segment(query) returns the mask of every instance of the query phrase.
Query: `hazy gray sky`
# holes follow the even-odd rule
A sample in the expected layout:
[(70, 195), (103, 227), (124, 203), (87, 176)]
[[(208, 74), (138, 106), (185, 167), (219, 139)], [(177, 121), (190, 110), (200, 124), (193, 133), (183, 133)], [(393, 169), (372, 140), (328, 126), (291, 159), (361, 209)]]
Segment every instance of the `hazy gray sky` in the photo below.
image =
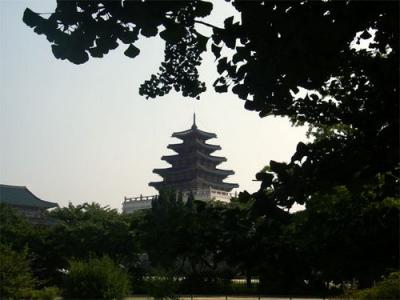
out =
[[(202, 95), (200, 101), (183, 97), (176, 93), (154, 100), (148, 100), (138, 95), (138, 86), (156, 70), (163, 57), (163, 42), (158, 39), (142, 39), (138, 45), (142, 53), (135, 59), (129, 59), (122, 54), (126, 46), (120, 47), (101, 59), (90, 59), (88, 63), (79, 66), (54, 58), (49, 44), (44, 36), (39, 36), (22, 22), (23, 10), (28, 7), (37, 12), (52, 12), (56, 1), (1, 1), (0, 7), (0, 183), (27, 186), (34, 194), (45, 200), (58, 202), (61, 206), (93, 201), (119, 209), (124, 196), (151, 195), (157, 192), (147, 184), (161, 178), (152, 173), (152, 169), (169, 166), (159, 158), (173, 152), (166, 148), (168, 144), (180, 141), (171, 137), (172, 132), (186, 130), (191, 126), (193, 111), (197, 116), (197, 123), (200, 129), (216, 133), (219, 138), (208, 141), (223, 148), (214, 154), (227, 157), (228, 161), (219, 166), (224, 169), (233, 169), (236, 173), (225, 181), (240, 184), (239, 190), (257, 191), (259, 184), (253, 181), (255, 173), (264, 167), (270, 160), (287, 161), (294, 152), (297, 142), (305, 139), (305, 128), (292, 128), (286, 119), (269, 117), (261, 119), (255, 112), (246, 111), (241, 100), (231, 93), (216, 94), (210, 85), (217, 77), (214, 60), (211, 54), (205, 54), (200, 76), (208, 85), (208, 91)], [(220, 7), (209, 22), (222, 26), (223, 18), (232, 15), (233, 11)]]

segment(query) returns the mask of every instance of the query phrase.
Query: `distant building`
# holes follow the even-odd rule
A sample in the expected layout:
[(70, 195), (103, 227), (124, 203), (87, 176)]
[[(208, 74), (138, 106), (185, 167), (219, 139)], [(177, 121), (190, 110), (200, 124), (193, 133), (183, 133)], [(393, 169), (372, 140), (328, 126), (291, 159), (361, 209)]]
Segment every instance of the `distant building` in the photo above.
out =
[[(226, 161), (225, 157), (212, 156), (211, 153), (222, 148), (217, 145), (212, 145), (205, 142), (209, 139), (216, 138), (216, 134), (203, 131), (197, 128), (194, 115), (193, 125), (189, 130), (173, 133), (171, 136), (182, 140), (182, 143), (174, 144), (170, 144), (167, 148), (174, 150), (177, 154), (173, 155), (163, 156), (161, 159), (171, 164), (171, 167), (162, 169), (154, 169), (153, 172), (161, 176), (164, 181), (156, 182), (150, 182), (149, 185), (155, 188), (159, 191), (162, 189), (172, 189), (183, 194), (184, 201), (191, 192), (196, 200), (209, 201), (216, 200), (218, 201), (229, 202), (232, 196), (231, 192), (233, 188), (237, 188), (238, 184), (223, 182), (226, 177), (234, 174), (234, 171), (228, 170), (217, 169), (217, 165)], [(123, 204), (123, 212), (128, 213), (138, 209), (151, 208), (151, 200), (157, 196), (151, 196), (145, 197), (141, 196), (130, 198), (125, 197)]]
[(6, 204), (14, 208), (24, 216), (30, 223), (35, 224), (39, 224), (44, 225), (49, 224), (49, 220), (46, 216), (46, 210), (51, 208), (58, 207), (57, 203), (50, 202), (42, 200), (37, 197), (24, 186), (16, 186), (6, 185), (0, 184), (0, 203)]

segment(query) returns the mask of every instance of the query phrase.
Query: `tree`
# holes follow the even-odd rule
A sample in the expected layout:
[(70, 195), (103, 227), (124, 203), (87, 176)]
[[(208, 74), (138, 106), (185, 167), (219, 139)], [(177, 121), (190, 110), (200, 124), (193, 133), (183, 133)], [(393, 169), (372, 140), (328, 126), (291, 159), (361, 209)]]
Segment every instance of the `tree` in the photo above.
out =
[(62, 274), (58, 270), (68, 268), (70, 259), (80, 259), (84, 260), (94, 256), (95, 257), (107, 256), (124, 266), (127, 270), (131, 270), (137, 261), (138, 249), (138, 243), (130, 226), (130, 221), (128, 217), (121, 215), (114, 209), (103, 207), (96, 203), (83, 203), (85, 204), (75, 206), (70, 203), (68, 207), (62, 208), (58, 208), (52, 211), (51, 215), (56, 221), (56, 225), (50, 228), (45, 241), (45, 251), (47, 248), (44, 265), (50, 274), (48, 278), (54, 278), (58, 279), (56, 283), (60, 283)]
[(257, 219), (251, 215), (251, 208), (254, 202), (248, 198), (246, 198), (244, 193), (240, 193), (239, 199), (233, 198), (228, 206), (226, 206), (219, 217), (222, 221), (222, 226), (223, 238), (221, 242), (222, 254), (223, 258), (234, 271), (234, 275), (245, 276), (247, 288), (252, 288), (251, 280), (252, 276), (258, 276), (257, 267), (261, 259), (259, 249), (259, 238), (256, 234)]
[(69, 271), (66, 281), (66, 295), (71, 298), (88, 299), (121, 299), (129, 295), (129, 283), (128, 274), (110, 258), (106, 256), (99, 258), (90, 258), (87, 260), (73, 260), (70, 262)]
[(0, 204), (0, 244), (5, 244), (10, 245), (13, 249), (18, 251), (22, 251), (29, 241), (33, 231), (32, 225), (21, 215), (17, 211), (11, 207), (4, 204)]
[[(309, 246), (303, 248), (294, 243), (286, 243), (287, 237), (296, 236), (300, 232), (314, 242), (312, 232), (325, 239), (342, 240), (351, 236), (358, 241), (360, 247), (345, 243), (351, 250), (355, 263), (346, 265), (340, 277), (336, 278), (323, 251), (332, 247), (318, 249), (321, 261), (315, 261), (308, 273), (321, 274), (323, 280), (348, 280), (352, 275), (366, 286), (379, 277), (379, 273), (398, 265), (398, 255), (393, 257), (392, 249), (381, 250), (385, 262), (367, 261), (372, 253), (363, 249), (378, 249), (378, 240), (390, 245), (398, 245), (398, 221), (399, 175), (399, 97), (398, 93), (399, 71), (399, 1), (249, 1), (233, 0), (229, 3), (240, 13), (241, 21), (235, 23), (233, 16), (224, 20), (224, 29), (199, 20), (212, 12), (212, 5), (206, 1), (176, 2), (131, 1), (113, 2), (102, 1), (90, 2), (58, 2), (57, 10), (46, 19), (28, 9), (24, 13), (24, 21), (38, 33), (46, 35), (57, 58), (83, 63), (91, 56), (98, 57), (117, 47), (119, 43), (130, 44), (125, 54), (133, 58), (140, 52), (133, 44), (140, 36), (156, 36), (160, 28), (165, 28), (158, 35), (166, 41), (165, 58), (158, 72), (142, 85), (139, 92), (148, 97), (162, 96), (174, 88), (185, 96), (198, 97), (205, 87), (198, 79), (197, 67), (201, 61), (200, 54), (210, 48), (217, 59), (217, 70), (221, 76), (213, 83), (216, 92), (226, 92), (229, 88), (245, 102), (245, 108), (259, 112), (261, 117), (272, 115), (289, 117), (295, 125), (308, 124), (313, 141), (299, 144), (290, 161), (286, 163), (271, 161), (268, 167), (256, 175), (261, 184), (258, 192), (241, 196), (254, 201), (253, 210), (255, 218), (261, 221), (257, 228), (261, 254), (265, 253), (269, 263), (277, 269), (284, 262), (299, 257), (299, 249), (310, 250), (313, 246), (304, 239), (296, 240)], [(305, 204), (306, 212), (295, 217), (288, 212), (294, 203)], [(274, 273), (281, 282), (289, 282), (290, 264), (286, 264), (282, 274)], [(196, 29), (201, 25), (210, 26), (214, 31), (210, 37), (203, 37)], [(342, 254), (328, 251), (335, 259), (344, 263)], [(226, 47), (233, 51), (232, 57), (220, 55)], [(384, 224), (374, 229), (368, 226), (369, 222)], [(362, 235), (360, 224), (368, 228), (368, 235)], [(296, 94), (300, 87), (307, 89), (304, 96)], [(335, 230), (339, 224), (345, 226), (339, 235)], [(316, 225), (325, 232), (314, 231), (310, 224)], [(324, 217), (334, 218), (336, 222), (327, 222)], [(355, 256), (362, 251), (367, 252), (366, 256)], [(367, 42), (368, 47), (355, 47)], [(377, 239), (368, 242), (370, 236)], [(301, 274), (296, 280), (307, 275)]]
[(235, 249), (230, 249), (229, 245), (236, 246), (232, 240), (234, 235), (242, 234), (228, 229), (234, 220), (226, 218), (231, 207), (218, 203), (206, 203), (192, 199), (184, 203), (181, 196), (177, 195), (174, 191), (161, 191), (159, 197), (153, 201), (152, 209), (146, 212), (138, 227), (139, 237), (143, 247), (143, 251), (149, 256), (153, 273), (157, 276), (181, 277), (185, 278), (180, 287), (182, 292), (212, 292), (222, 288), (221, 280), (232, 277), (236, 271), (234, 258), (229, 261), (228, 254), (233, 258)]
[(96, 203), (83, 203), (85, 204), (75, 206), (71, 204), (65, 208), (59, 208), (51, 212), (51, 216), (58, 220), (58, 224), (53, 228), (52, 237), (55, 249), (61, 250), (62, 257), (69, 258), (86, 258), (93, 254), (100, 255), (107, 255), (121, 262), (128, 258), (131, 259), (135, 256), (137, 246), (130, 228), (129, 220), (125, 216), (121, 215), (114, 209), (103, 207)]
[[(123, 1), (119, 2), (101, 1), (58, 1), (56, 11), (46, 19), (29, 9), (25, 11), (23, 20), (39, 34), (45, 34), (51, 44), (55, 57), (68, 60), (77, 64), (86, 62), (91, 57), (101, 57), (122, 44), (129, 45), (124, 55), (135, 57), (141, 52), (133, 45), (138, 38), (158, 35), (166, 41), (165, 60), (161, 65), (160, 72), (141, 87), (141, 92), (149, 97), (162, 96), (173, 88), (183, 91), (184, 96), (196, 96), (206, 89), (199, 83), (196, 68), (201, 61), (200, 54), (207, 49), (208, 37), (201, 35), (196, 29), (200, 24), (212, 27), (212, 50), (218, 60), (217, 69), (220, 74), (225, 73), (215, 83), (216, 91), (225, 91), (230, 80), (233, 92), (246, 101), (246, 108), (258, 111), (262, 114), (289, 115), (299, 121), (317, 122), (320, 118), (320, 113), (310, 114), (310, 106), (314, 111), (316, 105), (327, 114), (335, 107), (331, 104), (310, 98), (306, 101), (294, 101), (289, 91), (301, 86), (310, 89), (320, 89), (328, 79), (344, 71), (351, 75), (355, 65), (365, 58), (356, 55), (350, 44), (358, 32), (363, 32), (359, 39), (371, 38), (371, 29), (378, 30), (375, 34), (376, 41), (369, 46), (382, 54), (387, 54), (389, 45), (391, 51), (384, 70), (378, 70), (374, 65), (369, 66), (377, 72), (391, 72), (386, 81), (387, 86), (395, 87), (397, 83), (396, 69), (390, 66), (398, 66), (398, 23), (398, 3), (394, 1), (304, 1), (300, 2), (286, 1), (230, 1), (240, 14), (241, 22), (234, 23), (232, 17), (226, 19), (222, 29), (198, 20), (210, 14), (213, 6), (209, 1)], [(222, 46), (234, 50), (232, 58), (220, 57)], [(388, 88), (387, 93), (386, 101), (399, 91)]]
[(8, 246), (0, 244), (0, 297), (3, 299), (18, 299), (29, 296), (30, 292), (33, 290), (35, 282), (30, 267), (26, 249), (20, 253), (13, 250)]

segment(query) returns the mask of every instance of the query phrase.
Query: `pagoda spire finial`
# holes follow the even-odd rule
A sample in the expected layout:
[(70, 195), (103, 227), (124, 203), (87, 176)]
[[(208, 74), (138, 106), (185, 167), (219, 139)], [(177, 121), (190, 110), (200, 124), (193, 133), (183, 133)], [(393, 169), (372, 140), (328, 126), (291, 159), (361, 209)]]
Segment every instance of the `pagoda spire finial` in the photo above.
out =
[(194, 128), (192, 129), (197, 128), (196, 121), (196, 115), (194, 112), (193, 117), (193, 123), (192, 128)]

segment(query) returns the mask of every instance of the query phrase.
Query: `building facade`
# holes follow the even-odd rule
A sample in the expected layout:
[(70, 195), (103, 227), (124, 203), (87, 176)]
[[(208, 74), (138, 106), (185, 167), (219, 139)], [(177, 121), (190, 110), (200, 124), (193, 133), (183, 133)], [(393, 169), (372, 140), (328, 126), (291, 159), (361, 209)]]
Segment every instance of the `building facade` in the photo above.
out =
[[(173, 133), (172, 136), (181, 140), (181, 143), (167, 145), (167, 148), (174, 150), (177, 154), (164, 156), (161, 159), (171, 164), (171, 168), (155, 169), (152, 172), (161, 176), (164, 180), (156, 182), (151, 182), (148, 184), (159, 191), (163, 189), (172, 189), (178, 192), (182, 193), (184, 202), (188, 197), (191, 192), (196, 200), (209, 201), (213, 200), (227, 202), (234, 196), (231, 193), (232, 189), (237, 188), (238, 184), (224, 182), (225, 178), (235, 173), (231, 170), (225, 170), (216, 168), (219, 164), (226, 161), (226, 157), (212, 156), (213, 152), (222, 148), (219, 146), (206, 143), (206, 141), (213, 138), (217, 138), (216, 134), (203, 131), (198, 129), (194, 115), (192, 127), (187, 130)], [(139, 197), (125, 198), (123, 204), (123, 212), (128, 213), (138, 209), (145, 209), (151, 207), (151, 202), (156, 196), (145, 197), (141, 196)]]

